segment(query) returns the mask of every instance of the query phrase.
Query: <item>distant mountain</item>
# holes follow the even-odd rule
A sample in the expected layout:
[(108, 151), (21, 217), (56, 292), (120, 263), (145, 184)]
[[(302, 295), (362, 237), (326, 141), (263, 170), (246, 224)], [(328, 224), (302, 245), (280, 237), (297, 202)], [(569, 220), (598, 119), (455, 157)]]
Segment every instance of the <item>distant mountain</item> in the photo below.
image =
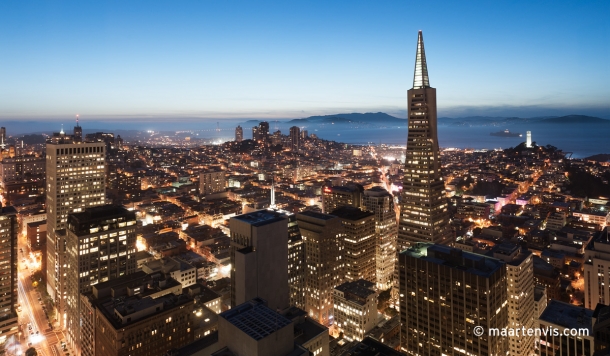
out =
[(584, 158), (586, 160), (590, 160), (600, 162), (606, 162), (610, 161), (610, 154), (598, 154), (596, 155), (595, 155)]
[(610, 124), (610, 120), (594, 117), (582, 115), (568, 115), (566, 116), (550, 118), (547, 118), (540, 121), (542, 123), (565, 124), (575, 124), (573, 123), (584, 124), (593, 123)]
[(289, 123), (297, 124), (318, 123), (320, 124), (325, 123), (333, 123), (337, 124), (348, 123), (376, 124), (380, 123), (401, 125), (406, 124), (407, 119), (402, 119), (380, 112), (376, 113), (349, 113), (332, 115), (316, 116), (312, 116), (307, 118), (290, 120)]

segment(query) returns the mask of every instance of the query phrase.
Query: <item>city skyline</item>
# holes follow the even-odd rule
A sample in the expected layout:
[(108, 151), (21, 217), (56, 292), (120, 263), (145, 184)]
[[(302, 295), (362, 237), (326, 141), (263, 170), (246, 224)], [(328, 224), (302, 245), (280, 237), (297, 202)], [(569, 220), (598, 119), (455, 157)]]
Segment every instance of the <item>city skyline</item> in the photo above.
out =
[(0, 41), (7, 50), (0, 72), (5, 80), (0, 101), (0, 119), (67, 119), (78, 113), (85, 119), (156, 121), (170, 118), (186, 120), (236, 118), (274, 119), (349, 112), (385, 112), (400, 117), (406, 117), (405, 95), (412, 61), (412, 34), (419, 30), (426, 32), (432, 61), (431, 86), (443, 88), (439, 95), (439, 116), (489, 115), (494, 116), (531, 116), (583, 114), (610, 118), (610, 108), (604, 99), (609, 96), (607, 63), (610, 49), (606, 41), (610, 26), (602, 20), (609, 4), (599, 3), (578, 4), (563, 2), (552, 5), (519, 3), (515, 4), (424, 4), (422, 10), (436, 15), (421, 20), (404, 16), (410, 9), (408, 4), (371, 5), (364, 2), (332, 5), (315, 3), (303, 4), (185, 4), (169, 6), (162, 3), (64, 6), (9, 4), (0, 16)]

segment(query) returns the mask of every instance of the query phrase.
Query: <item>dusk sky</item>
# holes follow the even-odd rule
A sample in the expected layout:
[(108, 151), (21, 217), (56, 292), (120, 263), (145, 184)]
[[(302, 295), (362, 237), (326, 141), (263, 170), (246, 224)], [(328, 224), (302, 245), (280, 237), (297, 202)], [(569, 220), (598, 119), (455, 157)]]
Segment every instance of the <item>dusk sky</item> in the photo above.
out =
[(381, 111), (401, 117), (406, 115), (406, 91), (411, 88), (418, 29), (423, 31), (431, 85), (437, 89), (439, 116), (493, 115), (498, 116), (527, 116), (586, 114), (610, 118), (610, 1), (525, 1), (446, 2), (404, 1), (163, 1), (72, 2), (38, 1), (4, 1), (0, 3), (0, 120), (72, 118), (77, 113), (84, 118), (135, 118), (156, 120), (171, 118), (297, 118), (320, 114)]

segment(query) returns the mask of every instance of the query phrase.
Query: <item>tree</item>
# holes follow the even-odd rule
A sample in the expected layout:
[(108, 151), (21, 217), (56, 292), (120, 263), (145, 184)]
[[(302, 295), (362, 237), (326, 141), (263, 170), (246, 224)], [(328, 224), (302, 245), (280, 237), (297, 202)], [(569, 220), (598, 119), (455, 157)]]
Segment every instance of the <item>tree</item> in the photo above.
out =
[(37, 352), (35, 348), (31, 347), (30, 348), (26, 350), (25, 355), (28, 356), (37, 356)]

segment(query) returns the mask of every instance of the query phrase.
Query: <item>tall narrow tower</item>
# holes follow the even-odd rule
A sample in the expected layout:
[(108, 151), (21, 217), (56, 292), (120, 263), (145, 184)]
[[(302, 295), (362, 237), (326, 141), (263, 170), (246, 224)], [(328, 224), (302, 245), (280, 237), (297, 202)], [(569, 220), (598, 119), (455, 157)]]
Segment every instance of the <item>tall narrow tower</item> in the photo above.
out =
[(82, 127), (80, 127), (79, 122), (79, 115), (76, 115), (76, 126), (75, 126), (73, 131), (74, 139), (75, 142), (82, 142)]
[(447, 243), (451, 236), (448, 223), (449, 219), (446, 201), (444, 197), (444, 184), (441, 173), (441, 166), (437, 130), (437, 118), (436, 89), (430, 87), (422, 34), (420, 30), (418, 38), (413, 88), (408, 91), (408, 133), (405, 163), (397, 249), (401, 251), (413, 243), (418, 242)]

